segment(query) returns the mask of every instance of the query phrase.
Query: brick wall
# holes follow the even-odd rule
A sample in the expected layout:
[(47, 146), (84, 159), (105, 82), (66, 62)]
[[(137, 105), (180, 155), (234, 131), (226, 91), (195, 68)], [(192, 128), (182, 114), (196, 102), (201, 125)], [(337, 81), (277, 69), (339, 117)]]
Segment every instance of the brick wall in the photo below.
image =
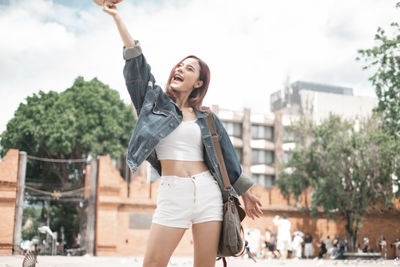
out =
[[(143, 255), (149, 232), (149, 228), (130, 228), (130, 215), (145, 215), (151, 217), (155, 209), (159, 182), (157, 181), (149, 185), (142, 176), (135, 175), (129, 186), (129, 197), (128, 194), (128, 186), (116, 169), (109, 157), (104, 156), (99, 158), (98, 188), (98, 192), (96, 226), (96, 255)], [(186, 232), (174, 255), (191, 255), (193, 250), (193, 246), (190, 232)], [(143, 164), (140, 168), (137, 173), (144, 173), (141, 169), (146, 168), (147, 164)]]
[[(291, 232), (300, 231), (305, 233), (309, 232), (313, 236), (314, 246), (314, 255), (317, 250), (316, 242), (321, 236), (325, 241), (328, 235), (332, 239), (339, 236), (346, 239), (345, 221), (341, 220), (327, 220), (323, 213), (319, 213), (315, 222), (307, 210), (302, 212), (295, 208), (293, 200), (289, 201), (285, 200), (280, 193), (278, 188), (274, 187), (267, 190), (263, 186), (257, 185), (250, 190), (259, 198), (263, 204), (263, 217), (254, 221), (248, 218), (244, 219), (244, 225), (249, 228), (258, 228), (264, 235), (266, 227), (272, 227), (276, 232), (277, 230), (273, 223), (273, 218), (277, 215), (287, 214), (292, 226)], [(389, 211), (368, 211), (362, 223), (362, 227), (359, 234), (359, 243), (361, 243), (363, 237), (368, 237), (370, 242), (370, 247), (376, 251), (380, 251), (378, 244), (381, 234), (386, 238), (388, 245), (387, 247), (388, 257), (393, 258), (395, 254), (394, 248), (390, 248), (390, 244), (394, 243), (396, 238), (400, 238), (400, 228), (398, 227), (400, 222), (400, 200), (395, 200), (395, 206)], [(305, 205), (310, 202), (311, 190), (308, 190), (306, 194), (300, 199), (301, 205)]]
[[(130, 228), (129, 221), (132, 214), (143, 214), (152, 215), (156, 206), (156, 201), (159, 181), (155, 181), (150, 186), (142, 176), (136, 175), (129, 185), (130, 191), (128, 196), (128, 187), (112, 163), (109, 157), (101, 157), (99, 161), (98, 192), (97, 224), (96, 249), (97, 255), (144, 255), (149, 229)], [(258, 228), (263, 235), (267, 227), (275, 228), (272, 221), (275, 215), (287, 214), (292, 224), (292, 232), (297, 230), (311, 233), (315, 242), (320, 236), (325, 239), (328, 235), (332, 238), (339, 236), (345, 237), (344, 221), (340, 220), (336, 221), (325, 219), (322, 213), (318, 215), (318, 219), (314, 221), (308, 212), (302, 212), (293, 206), (294, 202), (284, 199), (277, 188), (266, 189), (262, 186), (258, 185), (252, 188), (252, 192), (259, 197), (263, 205), (263, 217), (254, 221), (246, 217), (244, 224), (246, 228)], [(360, 237), (369, 237), (371, 246), (378, 250), (377, 243), (381, 234), (385, 236), (389, 244), (394, 242), (396, 238), (400, 237), (400, 230), (398, 226), (400, 221), (400, 204), (397, 200), (396, 208), (390, 212), (371, 212), (367, 214), (360, 232)], [(188, 230), (176, 250), (175, 255), (188, 256), (192, 255), (193, 245), (191, 230)], [(311, 193), (309, 189), (301, 199), (301, 205), (308, 205)], [(395, 251), (388, 246), (388, 256), (393, 257)], [(314, 242), (314, 251), (318, 250)], [(139, 168), (147, 168), (145, 164)], [(137, 173), (145, 173), (142, 169)]]
[(11, 255), (12, 253), (13, 236), (14, 226), (15, 210), (16, 200), (17, 184), (18, 166), (19, 154), (18, 150), (12, 149), (7, 152), (0, 163), (0, 212), (1, 216), (0, 223), (0, 255)]

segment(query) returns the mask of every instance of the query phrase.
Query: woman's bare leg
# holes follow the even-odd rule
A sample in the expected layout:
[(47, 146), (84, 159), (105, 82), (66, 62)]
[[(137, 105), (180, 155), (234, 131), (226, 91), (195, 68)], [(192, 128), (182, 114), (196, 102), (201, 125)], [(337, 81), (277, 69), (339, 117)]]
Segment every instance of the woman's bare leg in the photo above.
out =
[(192, 229), (194, 245), (194, 267), (214, 267), (215, 263), (222, 222), (218, 221), (212, 221), (192, 225)]
[(164, 226), (157, 224), (153, 223), (151, 227), (148, 241), (144, 258), (143, 267), (166, 267), (173, 252), (177, 246), (183, 235), (186, 229), (184, 228), (177, 228)]

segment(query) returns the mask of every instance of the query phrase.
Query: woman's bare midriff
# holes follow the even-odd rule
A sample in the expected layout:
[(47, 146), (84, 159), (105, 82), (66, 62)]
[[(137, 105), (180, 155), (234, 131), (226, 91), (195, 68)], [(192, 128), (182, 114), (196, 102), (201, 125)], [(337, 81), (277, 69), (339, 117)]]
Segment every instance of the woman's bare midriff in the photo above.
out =
[(160, 163), (161, 161), (162, 176), (169, 176), (188, 177), (207, 171), (208, 169), (204, 162), (202, 161), (190, 161), (168, 160), (161, 160)]

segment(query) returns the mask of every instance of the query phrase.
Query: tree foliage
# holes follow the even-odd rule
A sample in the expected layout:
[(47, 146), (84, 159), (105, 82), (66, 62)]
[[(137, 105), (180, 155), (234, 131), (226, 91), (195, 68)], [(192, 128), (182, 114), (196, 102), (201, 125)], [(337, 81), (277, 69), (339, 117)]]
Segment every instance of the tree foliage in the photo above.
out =
[(32, 206), (28, 206), (23, 209), (23, 216), (22, 225), (24, 226), (21, 233), (23, 241), (24, 240), (30, 240), (36, 236), (37, 237), (38, 236), (38, 232), (37, 230), (39, 226), (40, 210), (39, 210)]
[[(28, 160), (26, 184), (34, 184), (36, 188), (52, 192), (53, 190), (64, 191), (83, 186), (87, 160), (89, 156), (108, 155), (114, 158), (119, 158), (125, 155), (131, 133), (135, 125), (135, 119), (132, 107), (124, 104), (120, 97), (118, 92), (96, 79), (85, 81), (82, 77), (78, 77), (71, 87), (60, 93), (52, 91), (46, 93), (41, 91), (26, 98), (24, 102), (20, 104), (13, 117), (8, 123), (6, 129), (1, 135), (1, 154), (4, 155), (9, 149), (14, 148), (25, 151), (32, 156), (55, 159), (83, 159), (83, 163), (63, 163)], [(49, 211), (50, 228), (54, 231), (58, 231), (64, 226), (67, 246), (73, 246), (74, 238), (79, 232), (79, 217), (80, 211), (75, 202), (69, 202), (58, 203), (53, 200)], [(24, 218), (31, 217), (33, 225), (25, 229), (22, 234), (24, 239), (29, 239), (38, 234), (37, 229), (39, 223), (47, 224), (38, 218), (33, 208), (24, 209)], [(36, 203), (40, 199), (30, 195), (27, 199)], [(47, 214), (46, 209), (41, 212)]]
[[(391, 25), (392, 33), (388, 34), (386, 32), (383, 28), (379, 27), (375, 36), (376, 45), (368, 49), (362, 49), (358, 51), (360, 55), (358, 59), (363, 58), (366, 63), (365, 69), (370, 69), (373, 71), (373, 75), (369, 79), (375, 88), (379, 103), (376, 111), (384, 113), (385, 125), (393, 135), (400, 137), (400, 24), (394, 21)], [(395, 7), (400, 8), (400, 1)]]
[(64, 229), (64, 241), (67, 245), (68, 248), (76, 246), (75, 238), (79, 232), (79, 214), (76, 213), (75, 206), (71, 203), (61, 203), (53, 202), (50, 206), (45, 208), (44, 211), (46, 214), (49, 213), (50, 219), (50, 229), (54, 232), (58, 232), (58, 241), (61, 241), (61, 227), (65, 228)]
[[(316, 211), (321, 208), (328, 217), (341, 216), (346, 222), (346, 230), (349, 242), (349, 248), (353, 250), (357, 248), (358, 233), (363, 217), (368, 209), (383, 208), (390, 206), (394, 197), (399, 196), (399, 189), (395, 193), (393, 188), (400, 187), (400, 180), (395, 176), (400, 177), (398, 168), (400, 159), (398, 154), (399, 146), (394, 137), (381, 127), (380, 120), (376, 117), (364, 122), (356, 123), (342, 119), (336, 116), (331, 116), (319, 125), (312, 125), (311, 134), (307, 145), (301, 145), (300, 141), (293, 152), (293, 156), (281, 171), (277, 183), (284, 196), (289, 197), (292, 193), (297, 199), (309, 185), (312, 189), (312, 193), (310, 206), (311, 210)], [(297, 125), (299, 129), (310, 126), (302, 123)]]
[(49, 205), (40, 209), (38, 207), (30, 206), (24, 208), (23, 213), (23, 219), (22, 224), (24, 227), (22, 230), (22, 240), (32, 240), (33, 238), (40, 239), (40, 234), (38, 231), (38, 227), (47, 224), (47, 216), (49, 216), (50, 228), (52, 232), (58, 232), (57, 240), (62, 241), (61, 228), (64, 227), (64, 241), (68, 249), (76, 245), (75, 239), (79, 230), (79, 216), (76, 212), (75, 207), (73, 203), (60, 203), (54, 202)]
[[(2, 156), (11, 148), (14, 148), (25, 151), (30, 155), (48, 158), (65, 159), (87, 159), (89, 155), (94, 156), (108, 154), (115, 158), (124, 156), (132, 130), (136, 124), (132, 108), (125, 105), (119, 96), (118, 92), (96, 79), (86, 82), (82, 77), (78, 77), (70, 88), (60, 93), (52, 91), (46, 93), (41, 91), (37, 94), (27, 97), (25, 102), (20, 104), (13, 117), (8, 123), (6, 129), (1, 135)], [(77, 169), (76, 165), (52, 163), (45, 166), (38, 163), (28, 165), (28, 177), (56, 176), (62, 184), (67, 183)]]

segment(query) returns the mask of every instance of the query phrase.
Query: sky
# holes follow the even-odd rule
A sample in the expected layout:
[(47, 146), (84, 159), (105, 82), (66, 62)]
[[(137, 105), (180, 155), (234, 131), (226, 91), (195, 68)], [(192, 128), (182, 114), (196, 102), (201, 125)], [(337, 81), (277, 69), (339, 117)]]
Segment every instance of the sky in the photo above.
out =
[[(356, 95), (373, 97), (375, 93), (368, 79), (370, 72), (362, 70), (363, 62), (356, 61), (357, 50), (372, 47), (375, 43), (373, 38), (379, 26), (389, 30), (390, 23), (398, 20), (400, 10), (395, 8), (396, 0), (191, 0), (125, 0), (117, 5), (122, 17), (133, 38), (140, 40), (143, 50), (158, 84), (163, 86), (173, 65), (188, 54), (195, 54), (207, 62), (211, 70), (211, 81), (208, 93), (203, 104), (238, 110), (248, 107), (257, 112), (269, 112), (269, 97), (271, 93), (282, 89), (285, 82), (300, 80), (353, 88)], [(90, 0), (0, 0), (0, 133), (6, 129), (7, 122), (12, 118), (18, 106), (26, 97), (42, 91), (47, 92), (51, 90), (60, 92), (70, 87), (79, 75), (88, 81), (95, 77), (119, 92), (125, 103), (131, 102), (122, 75), (124, 63), (122, 56), (122, 42), (112, 18)]]

